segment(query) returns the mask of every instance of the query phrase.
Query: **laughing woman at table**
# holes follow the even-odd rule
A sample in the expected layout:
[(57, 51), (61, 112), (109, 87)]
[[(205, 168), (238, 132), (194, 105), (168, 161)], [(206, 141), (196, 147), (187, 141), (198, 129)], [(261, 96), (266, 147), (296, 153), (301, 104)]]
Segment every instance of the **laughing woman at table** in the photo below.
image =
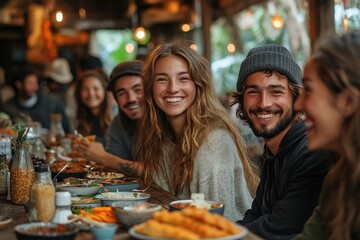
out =
[(306, 118), (309, 149), (325, 149), (334, 151), (339, 157), (337, 162), (328, 174), (323, 187), (319, 205), (305, 225), (303, 232), (294, 239), (300, 240), (307, 239), (341, 240), (360, 239), (360, 71), (360, 31), (333, 38), (324, 43), (318, 48), (305, 66), (303, 75), (304, 93), (300, 95), (295, 105), (296, 110), (306, 112)]
[(107, 98), (107, 77), (105, 73), (95, 70), (89, 70), (80, 75), (76, 83), (75, 92), (75, 98), (77, 103), (76, 124), (78, 132), (84, 136), (91, 135), (96, 135), (96, 141), (106, 144), (106, 136), (112, 120), (112, 116), (111, 105)]
[(246, 153), (245, 145), (228, 115), (215, 93), (208, 62), (194, 50), (190, 48), (188, 43), (181, 41), (160, 45), (151, 53), (144, 67), (144, 93), (146, 113), (141, 122), (139, 133), (135, 147), (135, 154), (143, 166), (145, 183), (154, 183), (182, 199), (189, 199), (192, 193), (203, 193), (206, 200), (218, 200), (225, 204), (225, 216), (233, 220), (240, 219), (251, 204), (254, 191), (257, 185), (258, 178), (254, 172)]

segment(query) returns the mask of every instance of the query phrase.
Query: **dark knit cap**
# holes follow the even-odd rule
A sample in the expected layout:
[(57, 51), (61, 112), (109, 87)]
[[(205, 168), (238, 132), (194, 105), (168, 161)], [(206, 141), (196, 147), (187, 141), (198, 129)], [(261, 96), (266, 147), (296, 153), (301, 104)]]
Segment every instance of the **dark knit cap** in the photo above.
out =
[(273, 44), (269, 44), (251, 49), (245, 59), (242, 63), (240, 69), (237, 84), (237, 91), (242, 92), (243, 84), (247, 77), (256, 72), (266, 70), (274, 70), (286, 76), (288, 80), (296, 84), (296, 85), (300, 85), (302, 81), (302, 71), (301, 69), (290, 53), (285, 47), (278, 45)]
[(89, 55), (82, 57), (80, 60), (80, 67), (83, 71), (87, 70), (91, 70), (99, 68), (101, 69), (103, 66), (102, 62), (101, 62), (100, 58), (90, 55)]
[(131, 60), (133, 61), (128, 61), (118, 64), (112, 71), (109, 78), (110, 82), (107, 87), (108, 91), (112, 91), (116, 82), (120, 77), (125, 76), (129, 76), (133, 75), (142, 77), (142, 70), (144, 65), (143, 61), (139, 60)]

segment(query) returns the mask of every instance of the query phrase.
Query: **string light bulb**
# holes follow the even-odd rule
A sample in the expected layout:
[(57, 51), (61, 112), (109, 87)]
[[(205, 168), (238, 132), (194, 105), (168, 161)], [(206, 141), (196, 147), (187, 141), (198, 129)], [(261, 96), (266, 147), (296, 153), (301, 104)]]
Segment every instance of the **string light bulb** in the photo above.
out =
[(185, 24), (181, 25), (181, 30), (184, 32), (188, 32), (192, 29), (191, 28), (189, 24)]
[(80, 8), (79, 11), (79, 15), (80, 19), (85, 19), (86, 17), (86, 12), (85, 8)]
[(57, 11), (55, 17), (57, 22), (62, 22), (63, 20), (63, 15), (62, 11), (58, 10), (60, 11)]
[(134, 36), (134, 40), (140, 44), (145, 45), (148, 43), (151, 37), (151, 35), (149, 30), (144, 28), (145, 27), (139, 27), (135, 29), (133, 34)]
[(145, 40), (146, 38), (146, 33), (145, 28), (141, 27), (139, 27), (135, 29), (134, 33), (134, 37), (137, 42), (141, 42)]
[(230, 42), (227, 46), (227, 51), (230, 53), (234, 53), (236, 50), (235, 44), (231, 43)]
[(347, 7), (347, 3), (346, 0), (343, 0), (344, 13), (343, 22), (343, 32), (345, 33), (347, 32), (349, 23), (346, 12)]
[(272, 19), (272, 26), (276, 29), (281, 29), (283, 27), (284, 23), (284, 19), (280, 16), (277, 14), (273, 16)]

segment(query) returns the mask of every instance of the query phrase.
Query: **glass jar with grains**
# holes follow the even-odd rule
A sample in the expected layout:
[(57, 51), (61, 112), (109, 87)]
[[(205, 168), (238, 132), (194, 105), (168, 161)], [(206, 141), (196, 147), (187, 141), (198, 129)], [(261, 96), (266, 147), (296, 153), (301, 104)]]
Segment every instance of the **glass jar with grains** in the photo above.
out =
[(11, 200), (13, 204), (18, 204), (18, 205), (27, 203), (29, 200), (31, 186), (33, 182), (34, 176), (34, 170), (32, 162), (30, 156), (28, 152), (28, 148), (26, 144), (18, 144), (16, 148), (12, 161), (10, 171), (10, 186)]
[(55, 211), (55, 188), (49, 174), (49, 165), (39, 165), (35, 167), (35, 178), (31, 188), (29, 207), (29, 215), (30, 221), (43, 222), (49, 222), (52, 218)]

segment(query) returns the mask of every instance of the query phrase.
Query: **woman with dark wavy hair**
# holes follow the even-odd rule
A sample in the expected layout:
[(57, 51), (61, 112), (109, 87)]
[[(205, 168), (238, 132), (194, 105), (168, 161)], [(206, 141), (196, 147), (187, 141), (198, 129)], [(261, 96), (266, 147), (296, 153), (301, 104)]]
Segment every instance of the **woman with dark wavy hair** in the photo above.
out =
[(222, 105), (215, 93), (208, 62), (195, 51), (189, 47), (189, 43), (182, 41), (174, 42), (160, 45), (149, 55), (144, 68), (144, 95), (146, 112), (141, 122), (135, 147), (136, 159), (140, 160), (143, 167), (144, 180), (148, 184), (155, 183), (164, 189), (176, 195), (181, 199), (189, 199), (192, 193), (203, 193), (208, 200), (217, 200), (225, 203), (225, 216), (233, 220), (240, 219), (253, 201), (251, 195), (255, 191), (258, 179), (251, 165), (246, 152), (246, 147), (230, 118), (227, 111)]
[(82, 73), (77, 80), (75, 88), (75, 97), (77, 104), (76, 120), (77, 124), (76, 124), (78, 132), (84, 136), (91, 135), (96, 135), (96, 141), (106, 143), (107, 132), (111, 123), (112, 119), (111, 105), (107, 98), (107, 75), (101, 71), (93, 70), (89, 70)]
[(321, 239), (340, 240), (360, 239), (360, 70), (360, 30), (337, 37), (332, 38), (323, 43), (317, 48), (305, 67), (303, 76), (304, 90), (297, 101), (295, 106), (298, 111), (304, 111), (306, 115), (307, 133), (309, 140), (308, 145), (310, 150), (321, 149), (330, 150), (337, 154), (338, 159), (325, 180), (319, 205), (314, 211), (313, 215), (306, 224), (302, 233), (295, 239)]

